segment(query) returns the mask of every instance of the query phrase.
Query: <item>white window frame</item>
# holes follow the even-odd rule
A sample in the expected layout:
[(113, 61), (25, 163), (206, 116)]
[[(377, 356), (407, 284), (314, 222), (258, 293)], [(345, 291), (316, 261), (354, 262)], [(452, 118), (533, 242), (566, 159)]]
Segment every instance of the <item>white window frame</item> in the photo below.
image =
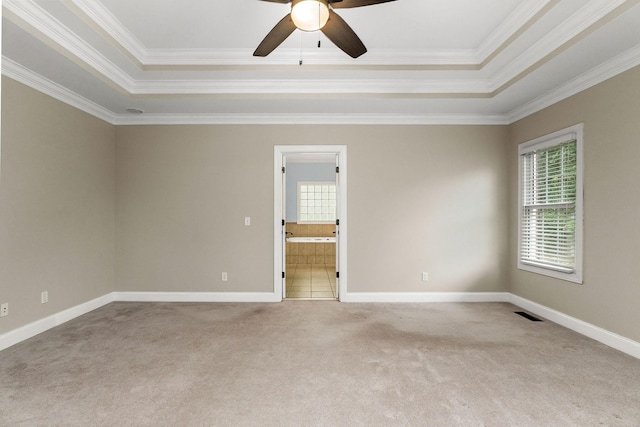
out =
[[(518, 154), (518, 168), (519, 172), (518, 187), (518, 242), (517, 267), (522, 270), (581, 284), (583, 280), (583, 185), (584, 178), (583, 149), (583, 124), (578, 124), (570, 127), (519, 145)], [(534, 151), (550, 148), (573, 139), (576, 141), (576, 185), (575, 218), (575, 265), (573, 271), (566, 272), (544, 266), (538, 266), (523, 262), (522, 258), (523, 212), (523, 179), (522, 156)]]
[(301, 181), (297, 183), (297, 224), (335, 224), (337, 216), (337, 193), (335, 203), (336, 203), (335, 212), (333, 213), (334, 217), (332, 219), (324, 220), (301, 220), (301, 212), (302, 208), (301, 203), (301, 187), (313, 185), (314, 186), (333, 186), (337, 192), (337, 187), (336, 182), (332, 181)]

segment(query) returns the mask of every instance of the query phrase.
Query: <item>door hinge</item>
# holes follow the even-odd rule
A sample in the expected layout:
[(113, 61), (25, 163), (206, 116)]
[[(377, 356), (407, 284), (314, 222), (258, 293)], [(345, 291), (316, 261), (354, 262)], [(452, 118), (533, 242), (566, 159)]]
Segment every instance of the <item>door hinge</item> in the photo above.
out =
[(282, 167), (282, 172), (284, 175), (285, 171), (285, 167)]
[(282, 226), (285, 226), (285, 221), (286, 220), (282, 219), (282, 224), (281, 222)]
[(282, 279), (285, 279), (285, 272), (282, 272)]
[(336, 219), (336, 225), (339, 226), (340, 224), (340, 220), (338, 219)]
[(339, 172), (339, 168), (340, 167), (336, 166), (336, 171), (337, 175)]
[(341, 277), (339, 276), (340, 274), (338, 270), (336, 273), (336, 278), (337, 278)]

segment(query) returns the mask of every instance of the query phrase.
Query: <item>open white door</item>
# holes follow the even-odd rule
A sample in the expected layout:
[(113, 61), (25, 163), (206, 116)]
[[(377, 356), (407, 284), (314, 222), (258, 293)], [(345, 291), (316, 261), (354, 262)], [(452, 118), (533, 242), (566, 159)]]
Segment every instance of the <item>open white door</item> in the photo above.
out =
[(336, 178), (335, 176), (337, 198), (338, 200), (337, 206), (335, 235), (336, 239), (336, 257), (335, 261), (336, 269), (335, 275), (336, 291), (336, 297), (340, 300), (340, 249), (341, 247), (340, 242), (341, 238), (340, 233), (340, 229), (341, 207), (342, 203), (340, 203), (341, 198), (340, 165), (340, 156), (336, 154), (335, 162), (336, 168)]
[(282, 270), (282, 292), (281, 297), (285, 300), (287, 291), (286, 286), (287, 281), (286, 258), (286, 188), (286, 155), (282, 155), (281, 180), (282, 197), (281, 210), (281, 227), (282, 225), (281, 234), (282, 256), (282, 262), (281, 266)]
[(274, 290), (275, 297), (282, 299), (286, 298), (286, 169), (287, 156), (312, 155), (335, 155), (337, 204), (336, 237), (336, 293), (339, 300), (345, 297), (347, 290), (347, 182), (346, 168), (347, 164), (346, 151), (346, 146), (339, 145), (313, 146), (294, 146), (288, 145), (274, 147)]

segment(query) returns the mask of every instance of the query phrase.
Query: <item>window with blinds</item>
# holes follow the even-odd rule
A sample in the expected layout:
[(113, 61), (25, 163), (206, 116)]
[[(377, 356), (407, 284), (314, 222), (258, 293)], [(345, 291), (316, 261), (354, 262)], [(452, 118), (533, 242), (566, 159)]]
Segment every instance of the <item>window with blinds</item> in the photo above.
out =
[(521, 145), (519, 150), (520, 158), (520, 190), (519, 205), (520, 213), (519, 236), (519, 268), (581, 283), (582, 169), (581, 165), (582, 125), (574, 127)]

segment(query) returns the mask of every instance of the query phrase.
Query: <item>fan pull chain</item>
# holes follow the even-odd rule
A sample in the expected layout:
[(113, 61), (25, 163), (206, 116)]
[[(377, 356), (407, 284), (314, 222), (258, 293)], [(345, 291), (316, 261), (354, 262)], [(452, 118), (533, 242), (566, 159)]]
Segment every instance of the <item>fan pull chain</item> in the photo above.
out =
[[(299, 34), (300, 35), (299, 40), (299, 66), (303, 66), (303, 32), (300, 31)], [(321, 21), (321, 6), (319, 2), (318, 3), (318, 27), (320, 27)], [(318, 39), (317, 46), (317, 48), (321, 48), (321, 41), (322, 40)]]
[[(318, 3), (318, 28), (322, 27), (321, 26), (321, 5), (319, 1)], [(321, 46), (321, 42), (319, 38), (317, 46), (319, 49)]]
[(302, 38), (303, 36), (302, 31), (298, 31), (299, 33), (299, 66), (302, 66), (303, 64), (303, 60), (302, 56), (303, 52), (303, 45)]

